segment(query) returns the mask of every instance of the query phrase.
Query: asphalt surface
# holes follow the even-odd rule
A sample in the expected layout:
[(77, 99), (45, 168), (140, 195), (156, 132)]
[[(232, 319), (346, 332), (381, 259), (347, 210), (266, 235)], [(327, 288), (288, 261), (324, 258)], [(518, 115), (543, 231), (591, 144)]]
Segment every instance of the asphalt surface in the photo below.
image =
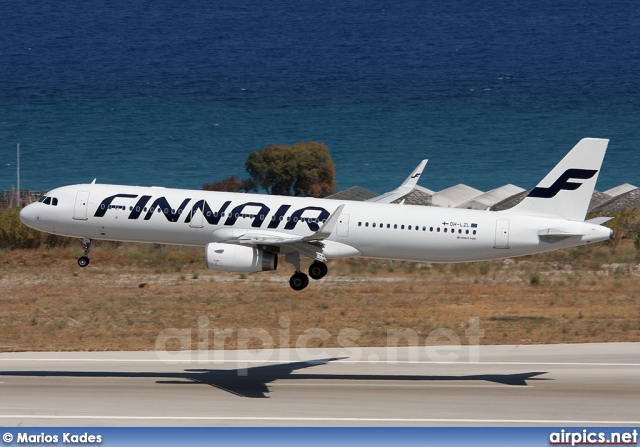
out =
[(0, 353), (0, 426), (491, 426), (577, 426), (640, 425), (640, 342), (603, 344), (463, 347), (456, 348), (353, 348), (298, 351), (294, 349), (256, 352), (246, 351), (212, 351), (171, 353), (143, 352), (59, 353)]

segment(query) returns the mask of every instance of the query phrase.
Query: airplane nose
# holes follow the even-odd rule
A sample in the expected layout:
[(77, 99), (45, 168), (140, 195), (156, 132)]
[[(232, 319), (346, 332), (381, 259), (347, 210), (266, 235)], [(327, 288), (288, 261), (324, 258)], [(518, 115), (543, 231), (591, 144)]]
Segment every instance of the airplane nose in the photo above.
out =
[(35, 206), (32, 204), (25, 207), (20, 211), (19, 216), (20, 220), (27, 226), (31, 226), (39, 220), (39, 216)]

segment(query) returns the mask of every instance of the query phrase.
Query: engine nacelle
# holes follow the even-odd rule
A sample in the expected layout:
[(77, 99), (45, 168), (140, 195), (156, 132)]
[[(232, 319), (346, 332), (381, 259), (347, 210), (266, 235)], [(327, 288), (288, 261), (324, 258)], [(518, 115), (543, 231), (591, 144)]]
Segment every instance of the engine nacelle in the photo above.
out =
[(274, 270), (277, 268), (277, 254), (266, 252), (258, 248), (242, 245), (223, 243), (208, 243), (205, 248), (205, 261), (208, 268), (216, 271), (237, 272), (245, 272), (249, 273), (256, 272)]

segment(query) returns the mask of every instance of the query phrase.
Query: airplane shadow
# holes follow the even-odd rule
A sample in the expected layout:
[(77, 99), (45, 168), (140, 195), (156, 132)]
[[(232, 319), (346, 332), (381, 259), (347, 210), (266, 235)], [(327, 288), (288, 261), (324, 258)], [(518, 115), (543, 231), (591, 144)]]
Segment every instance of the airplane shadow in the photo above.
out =
[(318, 360), (269, 365), (240, 369), (223, 370), (201, 369), (187, 369), (182, 372), (169, 373), (153, 372), (110, 372), (88, 371), (0, 371), (0, 376), (35, 377), (68, 377), (91, 378), (146, 378), (157, 379), (157, 384), (199, 384), (214, 387), (241, 397), (258, 398), (267, 398), (270, 391), (268, 384), (280, 380), (339, 380), (372, 381), (483, 381), (512, 386), (528, 386), (527, 380), (554, 380), (538, 377), (548, 372), (531, 372), (511, 374), (486, 374), (455, 376), (415, 375), (317, 374), (293, 374), (293, 372), (339, 360), (343, 358), (329, 358)]

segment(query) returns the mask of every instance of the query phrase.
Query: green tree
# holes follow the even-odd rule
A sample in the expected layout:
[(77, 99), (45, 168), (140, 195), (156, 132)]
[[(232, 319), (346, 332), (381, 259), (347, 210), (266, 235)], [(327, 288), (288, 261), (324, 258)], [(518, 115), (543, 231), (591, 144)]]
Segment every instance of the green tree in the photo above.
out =
[(252, 179), (248, 179), (238, 180), (237, 176), (232, 176), (226, 179), (211, 183), (207, 183), (203, 184), (203, 190), (212, 191), (237, 192), (246, 192), (257, 191), (257, 187), (255, 183)]
[(321, 143), (311, 141), (306, 143), (296, 143), (291, 146), (285, 145), (271, 145), (259, 151), (251, 153), (244, 165), (252, 180), (270, 194), (321, 197), (331, 194), (335, 191), (335, 165), (329, 153), (329, 149)]

